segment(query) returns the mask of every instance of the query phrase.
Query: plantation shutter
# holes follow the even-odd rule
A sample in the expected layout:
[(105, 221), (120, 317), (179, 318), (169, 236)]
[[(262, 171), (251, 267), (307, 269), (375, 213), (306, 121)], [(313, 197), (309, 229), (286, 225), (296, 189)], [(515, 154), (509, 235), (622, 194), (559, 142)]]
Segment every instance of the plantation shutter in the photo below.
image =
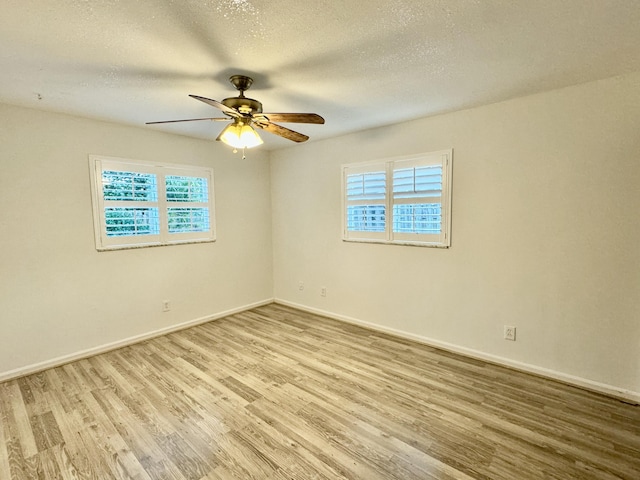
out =
[(96, 176), (100, 190), (98, 197), (98, 207), (100, 211), (100, 238), (102, 246), (107, 247), (124, 244), (132, 246), (160, 244), (160, 222), (158, 180), (158, 175), (144, 167), (136, 164), (106, 159), (100, 159), (95, 162)]
[(398, 157), (377, 162), (343, 165), (343, 239), (347, 240), (443, 247), (450, 247), (451, 185), (451, 165), (452, 149), (438, 152), (421, 154), (408, 157)]
[(392, 189), (392, 238), (396, 241), (431, 243), (444, 243), (446, 235), (446, 230), (443, 224), (443, 183), (446, 155), (429, 155), (419, 158), (395, 161), (392, 166), (393, 170)]
[(183, 241), (192, 238), (200, 238), (204, 235), (212, 234), (210, 218), (212, 213), (210, 202), (210, 191), (211, 179), (205, 172), (201, 172), (184, 170), (164, 169), (166, 198), (168, 242), (173, 242), (177, 240)]
[(94, 226), (97, 250), (102, 250), (182, 243), (215, 241), (214, 224), (213, 171), (209, 168), (159, 164), (91, 155), (89, 159), (92, 179), (91, 185), (94, 210)]
[(348, 238), (357, 239), (386, 239), (387, 213), (387, 198), (386, 191), (387, 176), (384, 163), (372, 165), (345, 167), (343, 171), (345, 213), (344, 235)]

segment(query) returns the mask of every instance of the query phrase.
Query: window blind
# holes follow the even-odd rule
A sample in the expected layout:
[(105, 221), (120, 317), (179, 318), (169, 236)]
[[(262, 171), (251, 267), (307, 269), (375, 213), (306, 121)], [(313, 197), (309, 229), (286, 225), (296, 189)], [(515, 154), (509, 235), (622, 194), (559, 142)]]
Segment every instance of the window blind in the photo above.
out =
[(347, 232), (359, 232), (363, 235), (378, 237), (385, 232), (387, 219), (386, 190), (386, 183), (387, 175), (385, 170), (379, 166), (372, 166), (369, 170), (357, 169), (353, 171), (347, 171), (345, 175), (346, 203), (346, 216)]
[(393, 172), (393, 232), (402, 233), (431, 234), (437, 234), (441, 233), (442, 215), (441, 201), (442, 191), (442, 165), (431, 165), (429, 166), (402, 168), (395, 168)]
[(449, 247), (451, 179), (451, 162), (452, 150), (448, 150), (370, 163), (343, 165), (343, 195), (344, 202), (343, 239)]
[(94, 205), (94, 225), (97, 250), (102, 250), (192, 242), (215, 241), (213, 190), (213, 171), (208, 168), (151, 163), (108, 157), (90, 156), (92, 180), (92, 197)]

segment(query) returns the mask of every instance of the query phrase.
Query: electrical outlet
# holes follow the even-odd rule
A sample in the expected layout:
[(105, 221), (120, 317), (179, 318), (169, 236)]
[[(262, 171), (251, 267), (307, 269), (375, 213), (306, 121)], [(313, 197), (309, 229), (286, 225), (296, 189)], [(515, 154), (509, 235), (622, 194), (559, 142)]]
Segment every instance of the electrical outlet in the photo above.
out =
[(505, 325), (504, 328), (504, 339), (506, 340), (515, 341), (516, 339), (516, 327), (514, 326), (509, 326)]
[(321, 287), (320, 293), (321, 297), (326, 297), (327, 293), (327, 288), (325, 287)]
[(166, 300), (162, 302), (162, 311), (165, 312), (169, 312), (171, 308), (170, 301)]
[(298, 289), (301, 291), (305, 290), (304, 289), (304, 283), (303, 281), (299, 281), (298, 284)]

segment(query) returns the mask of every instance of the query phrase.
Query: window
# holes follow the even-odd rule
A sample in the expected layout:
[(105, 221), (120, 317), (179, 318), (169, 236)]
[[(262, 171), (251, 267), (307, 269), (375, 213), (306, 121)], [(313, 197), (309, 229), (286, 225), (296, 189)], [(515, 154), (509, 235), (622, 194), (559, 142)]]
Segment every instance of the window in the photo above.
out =
[(450, 246), (450, 223), (452, 150), (358, 164), (343, 165), (343, 239), (349, 241), (362, 241), (444, 247)]
[(213, 171), (209, 168), (161, 164), (90, 155), (89, 160), (90, 165), (96, 249), (105, 250), (184, 243), (214, 241)]

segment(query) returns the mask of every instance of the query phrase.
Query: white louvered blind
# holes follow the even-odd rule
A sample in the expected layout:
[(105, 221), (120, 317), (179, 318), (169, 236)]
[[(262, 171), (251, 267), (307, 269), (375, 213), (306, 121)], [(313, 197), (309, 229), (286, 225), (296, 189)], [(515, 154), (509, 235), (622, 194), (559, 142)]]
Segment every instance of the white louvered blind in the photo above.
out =
[(168, 223), (169, 234), (206, 232), (210, 230), (208, 201), (209, 193), (207, 178), (172, 175), (165, 176)]
[(92, 176), (92, 194), (94, 209), (94, 225), (97, 250), (104, 250), (192, 242), (215, 241), (213, 215), (213, 171), (207, 168), (188, 167), (95, 156), (89, 156)]
[(381, 163), (343, 165), (344, 211), (343, 239), (347, 240), (383, 242), (448, 247), (450, 243), (450, 198), (451, 162), (452, 150), (386, 160)]
[(146, 173), (118, 170), (102, 170), (102, 192), (104, 204), (105, 230), (107, 237), (114, 237), (159, 235), (160, 226), (158, 208), (158, 196), (157, 175), (150, 173)]
[(346, 218), (346, 234), (351, 235), (355, 238), (368, 238), (375, 239), (384, 238), (386, 229), (387, 196), (386, 191), (387, 175), (384, 165), (372, 165), (364, 167), (345, 168), (343, 181), (345, 186)]
[(347, 198), (348, 206), (347, 213), (349, 230), (368, 232), (384, 232), (385, 228), (386, 192), (386, 175), (384, 171), (378, 172), (360, 173), (352, 174), (347, 176)]
[(400, 233), (435, 234), (440, 234), (442, 226), (442, 165), (437, 165), (430, 166), (403, 168), (394, 168), (393, 175), (393, 232)]

